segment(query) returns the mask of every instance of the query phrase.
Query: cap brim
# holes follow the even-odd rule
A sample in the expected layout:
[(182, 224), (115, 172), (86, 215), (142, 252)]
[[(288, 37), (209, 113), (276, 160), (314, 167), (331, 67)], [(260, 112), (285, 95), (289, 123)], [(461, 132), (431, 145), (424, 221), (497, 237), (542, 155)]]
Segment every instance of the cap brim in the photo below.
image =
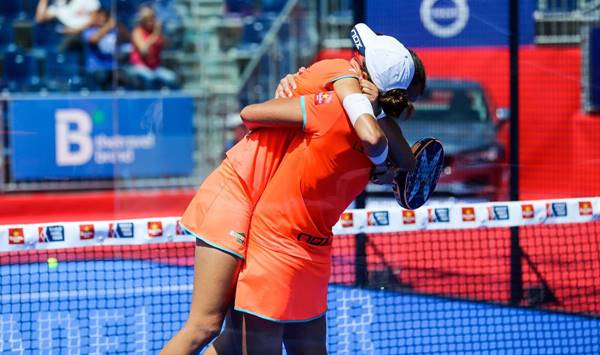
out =
[(377, 34), (370, 29), (367, 25), (363, 23), (359, 23), (354, 26), (350, 33), (351, 39), (353, 43), (355, 49), (357, 49), (361, 54), (365, 55), (365, 48), (372, 42), (377, 38)]

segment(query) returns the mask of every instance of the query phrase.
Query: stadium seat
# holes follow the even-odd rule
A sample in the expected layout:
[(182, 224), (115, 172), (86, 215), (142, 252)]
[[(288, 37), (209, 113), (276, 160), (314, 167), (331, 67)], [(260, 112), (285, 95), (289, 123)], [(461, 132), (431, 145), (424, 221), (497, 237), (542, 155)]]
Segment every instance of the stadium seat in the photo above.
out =
[(42, 24), (37, 24), (34, 29), (34, 42), (37, 47), (39, 47), (54, 50), (60, 43), (62, 38), (61, 34), (57, 32), (54, 24), (50, 23), (44, 23)]
[(21, 0), (22, 2), (22, 11), (28, 19), (33, 19), (35, 16), (36, 11), (38, 3), (38, 0)]
[(244, 21), (242, 40), (242, 44), (257, 44), (261, 43), (264, 37), (268, 32), (273, 22), (275, 17), (271, 14), (264, 14), (259, 16), (253, 17), (247, 17)]
[(0, 51), (7, 51), (14, 50), (14, 33), (11, 21), (5, 18), (0, 18)]
[(44, 86), (50, 91), (68, 91), (79, 90), (85, 85), (80, 74), (80, 54), (68, 52), (48, 51), (45, 57), (44, 66)]
[(116, 6), (116, 16), (120, 22), (126, 26), (131, 29), (135, 22), (135, 18), (138, 8), (143, 2), (139, 0), (113, 0)]
[(22, 4), (21, 0), (1, 0), (0, 3), (0, 16), (6, 17), (9, 18), (15, 18), (20, 16), (22, 12)]
[(225, 5), (226, 3), (226, 8), (228, 12), (244, 14), (251, 14), (255, 12), (256, 8), (254, 0), (226, 0)]
[(284, 7), (287, 2), (286, 0), (261, 0), (261, 10), (264, 12), (280, 12)]
[(4, 53), (3, 64), (3, 77), (9, 91), (34, 91), (40, 88), (39, 72), (37, 62), (34, 57), (23, 52), (19, 51), (10, 51)]

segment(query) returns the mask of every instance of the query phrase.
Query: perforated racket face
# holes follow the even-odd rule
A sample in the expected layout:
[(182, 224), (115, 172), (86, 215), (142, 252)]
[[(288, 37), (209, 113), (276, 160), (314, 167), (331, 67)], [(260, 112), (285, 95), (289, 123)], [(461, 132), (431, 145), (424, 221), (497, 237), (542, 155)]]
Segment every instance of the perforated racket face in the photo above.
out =
[(443, 147), (439, 141), (431, 138), (426, 138), (414, 144), (413, 149), (416, 160), (416, 167), (412, 172), (399, 175), (394, 186), (394, 191), (396, 199), (401, 206), (408, 209), (416, 209), (422, 206), (431, 196), (434, 191), (443, 167), (444, 155)]

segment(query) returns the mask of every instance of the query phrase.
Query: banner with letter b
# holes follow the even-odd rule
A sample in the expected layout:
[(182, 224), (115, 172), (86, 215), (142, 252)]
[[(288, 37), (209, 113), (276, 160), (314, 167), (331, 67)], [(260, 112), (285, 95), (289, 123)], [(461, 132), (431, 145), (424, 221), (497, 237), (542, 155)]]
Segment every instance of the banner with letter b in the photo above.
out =
[(193, 102), (191, 97), (178, 95), (170, 96), (152, 96), (112, 98), (106, 96), (68, 97), (63, 96), (40, 98), (17, 98), (9, 101), (8, 111), (10, 178), (12, 182), (29, 181), (77, 179), (136, 178), (150, 178), (191, 175), (195, 166), (192, 159), (194, 145), (193, 120)]

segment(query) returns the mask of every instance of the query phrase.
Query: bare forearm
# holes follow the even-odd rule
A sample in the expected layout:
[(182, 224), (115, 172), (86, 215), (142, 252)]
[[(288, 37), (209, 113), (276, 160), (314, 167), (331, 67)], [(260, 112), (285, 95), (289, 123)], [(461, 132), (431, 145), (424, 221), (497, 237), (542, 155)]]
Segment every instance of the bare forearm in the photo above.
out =
[(110, 23), (108, 23), (103, 26), (95, 33), (90, 37), (89, 41), (93, 44), (97, 44), (107, 33), (111, 31), (114, 26), (114, 24)]
[(246, 127), (250, 129), (255, 129), (261, 127), (301, 127), (304, 119), (301, 107), (300, 98), (292, 99), (275, 99), (262, 103), (249, 105), (243, 108), (240, 115)]
[(384, 151), (385, 147), (388, 143), (385, 135), (381, 127), (377, 124), (376, 120), (369, 115), (363, 115), (357, 119), (354, 125), (354, 129), (362, 143), (365, 153), (370, 157), (378, 156)]
[(414, 169), (416, 162), (411, 148), (404, 136), (397, 122), (391, 117), (386, 117), (377, 121), (388, 139), (389, 154), (393, 162), (401, 169), (406, 170), (410, 170)]
[(51, 19), (51, 16), (48, 15), (47, 12), (48, 7), (47, 0), (40, 0), (36, 9), (35, 18), (36, 22), (42, 22), (47, 21)]

